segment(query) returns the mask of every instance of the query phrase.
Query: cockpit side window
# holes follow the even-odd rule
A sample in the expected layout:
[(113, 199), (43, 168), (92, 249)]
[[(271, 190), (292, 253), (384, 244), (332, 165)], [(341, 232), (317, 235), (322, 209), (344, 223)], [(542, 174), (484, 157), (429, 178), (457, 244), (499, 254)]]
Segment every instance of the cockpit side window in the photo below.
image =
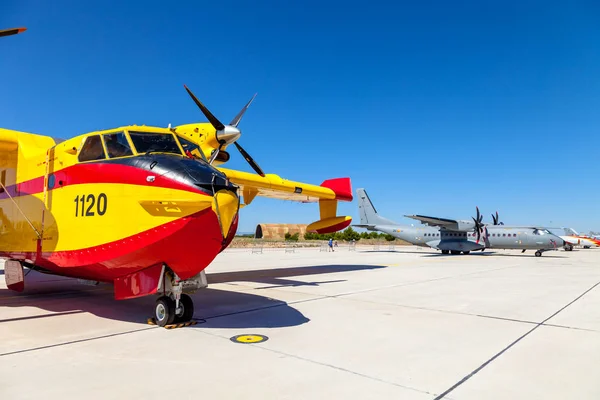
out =
[(205, 156), (203, 152), (198, 145), (188, 140), (183, 138), (180, 136), (178, 136), (178, 140), (179, 140), (181, 145), (184, 150), (184, 152), (189, 153), (196, 158), (199, 158), (205, 161), (208, 161)]
[(132, 151), (125, 135), (124, 132), (117, 132), (119, 133), (104, 134), (103, 137), (107, 152), (109, 158), (121, 157), (134, 155)]
[(86, 161), (99, 160), (106, 158), (99, 134), (87, 137), (78, 156), (78, 161), (82, 162)]

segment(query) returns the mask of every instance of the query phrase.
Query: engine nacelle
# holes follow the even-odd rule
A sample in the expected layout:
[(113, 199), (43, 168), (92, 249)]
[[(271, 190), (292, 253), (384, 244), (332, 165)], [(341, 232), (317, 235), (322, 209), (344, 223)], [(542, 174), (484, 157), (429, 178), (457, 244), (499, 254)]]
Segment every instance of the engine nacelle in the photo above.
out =
[(468, 231), (473, 231), (475, 228), (475, 223), (471, 221), (465, 220), (458, 220), (457, 222), (457, 226), (456, 230), (465, 232)]

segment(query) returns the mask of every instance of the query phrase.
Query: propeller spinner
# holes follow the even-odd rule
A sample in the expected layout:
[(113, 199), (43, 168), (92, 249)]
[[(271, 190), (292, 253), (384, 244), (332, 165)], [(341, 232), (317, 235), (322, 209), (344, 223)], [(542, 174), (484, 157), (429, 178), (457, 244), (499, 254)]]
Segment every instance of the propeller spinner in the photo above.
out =
[(234, 144), (240, 153), (257, 174), (264, 177), (266, 175), (254, 160), (237, 141), (241, 135), (241, 131), (237, 128), (244, 114), (256, 96), (256, 93), (250, 100), (232, 120), (229, 125), (225, 125), (214, 116), (196, 97), (186, 85), (184, 85), (185, 89), (205, 116), (216, 130), (216, 137), (220, 147), (212, 153), (208, 161), (211, 165), (224, 145)]

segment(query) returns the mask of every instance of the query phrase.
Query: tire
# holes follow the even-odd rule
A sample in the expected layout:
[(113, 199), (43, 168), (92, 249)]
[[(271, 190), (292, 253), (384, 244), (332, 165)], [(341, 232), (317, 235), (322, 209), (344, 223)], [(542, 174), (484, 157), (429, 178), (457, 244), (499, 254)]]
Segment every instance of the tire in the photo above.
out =
[(463, 254), (466, 255), (470, 254), (470, 251), (463, 251)]
[(441, 250), (442, 254), (449, 254), (449, 250)]
[(194, 312), (194, 306), (192, 298), (186, 294), (182, 294), (180, 298), (180, 305), (183, 309), (183, 314), (175, 316), (175, 322), (178, 323), (188, 322), (192, 319)]
[(155, 306), (155, 320), (157, 325), (163, 327), (167, 325), (172, 324), (175, 318), (175, 303), (170, 297), (162, 296), (157, 299)]
[(459, 255), (461, 253), (460, 251), (452, 250), (451, 249), (451, 254), (455, 255)]
[(538, 257), (540, 257), (542, 254), (539, 250), (535, 252), (535, 256)]

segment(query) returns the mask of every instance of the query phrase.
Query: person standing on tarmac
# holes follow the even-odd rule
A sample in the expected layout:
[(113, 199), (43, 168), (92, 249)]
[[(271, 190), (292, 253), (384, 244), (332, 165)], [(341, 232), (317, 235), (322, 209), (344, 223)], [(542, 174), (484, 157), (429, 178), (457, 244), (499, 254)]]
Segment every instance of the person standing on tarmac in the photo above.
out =
[(333, 246), (333, 240), (331, 237), (329, 240), (329, 247), (332, 252), (334, 251)]

